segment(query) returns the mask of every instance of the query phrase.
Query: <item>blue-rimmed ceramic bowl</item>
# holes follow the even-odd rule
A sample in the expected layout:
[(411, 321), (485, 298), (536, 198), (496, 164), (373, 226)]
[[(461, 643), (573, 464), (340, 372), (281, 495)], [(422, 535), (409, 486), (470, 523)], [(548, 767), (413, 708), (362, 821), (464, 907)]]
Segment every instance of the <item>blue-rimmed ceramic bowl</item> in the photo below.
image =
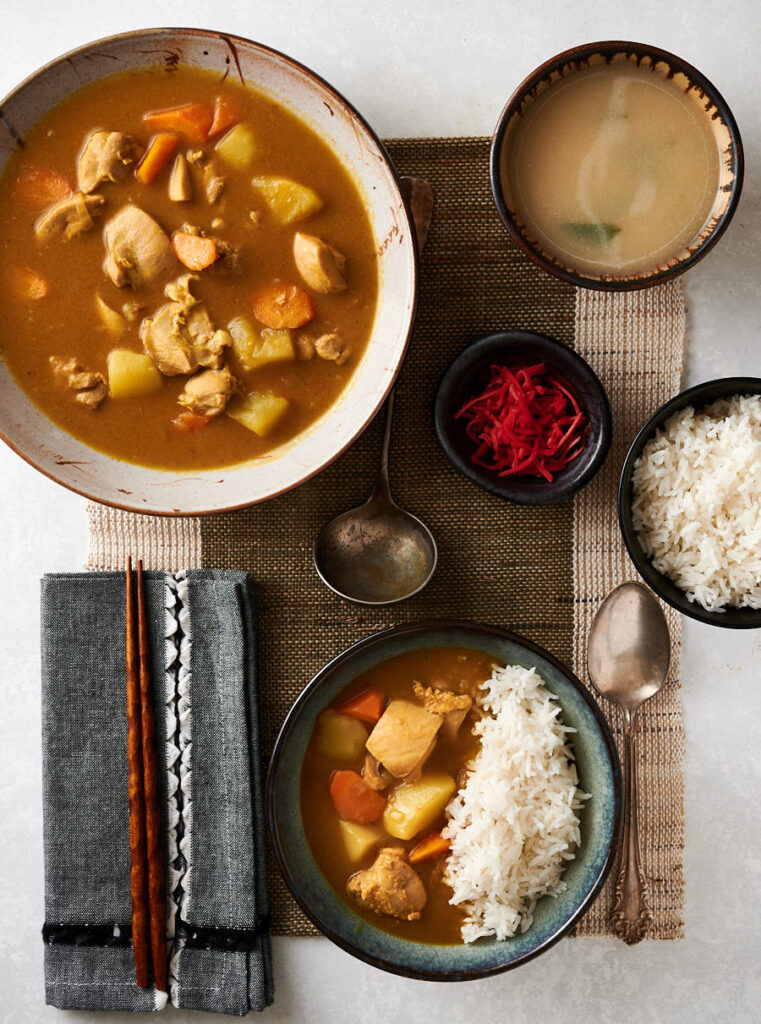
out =
[[(313, 678), (294, 704), (277, 739), (267, 781), (268, 824), (276, 858), (289, 888), (305, 913), (328, 938), (359, 959), (392, 973), (425, 980), (456, 981), (480, 978), (516, 967), (548, 949), (575, 925), (592, 903), (609, 871), (619, 836), (621, 820), (621, 780), (619, 764), (609, 727), (591, 695), (569, 670), (542, 648), (504, 629), (465, 621), (446, 620), (396, 626), (364, 639), (334, 659)], [(317, 716), (351, 680), (375, 665), (401, 653), (434, 646), (470, 647), (485, 652), (504, 662), (536, 668), (561, 704), (564, 722), (578, 731), (571, 737), (582, 789), (593, 795), (581, 813), (582, 845), (563, 875), (568, 887), (558, 898), (544, 897), (537, 906), (534, 921), (527, 932), (507, 941), (483, 940), (467, 945), (437, 945), (403, 940), (367, 923), (335, 892), (316, 864), (303, 830), (300, 806), (300, 782), (303, 759)]]

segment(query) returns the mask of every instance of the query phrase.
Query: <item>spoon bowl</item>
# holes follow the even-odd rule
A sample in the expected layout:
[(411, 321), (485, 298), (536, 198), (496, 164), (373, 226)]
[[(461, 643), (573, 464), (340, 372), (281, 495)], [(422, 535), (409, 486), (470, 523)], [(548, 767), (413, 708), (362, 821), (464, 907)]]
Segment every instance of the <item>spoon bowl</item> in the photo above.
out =
[(597, 614), (590, 634), (588, 652), (588, 668), (591, 681), (600, 694), (633, 712), (644, 702), (656, 694), (664, 683), (668, 670), (670, 655), (670, 641), (666, 620), (659, 604), (643, 584), (628, 582), (616, 588), (604, 601)]
[(437, 548), (433, 537), (427, 527), (415, 516), (374, 494), (366, 503), (340, 515), (323, 527), (315, 543), (314, 562), (318, 573), (327, 586), (343, 597), (358, 603), (382, 605), (399, 601), (421, 590), (433, 574), (437, 561)]

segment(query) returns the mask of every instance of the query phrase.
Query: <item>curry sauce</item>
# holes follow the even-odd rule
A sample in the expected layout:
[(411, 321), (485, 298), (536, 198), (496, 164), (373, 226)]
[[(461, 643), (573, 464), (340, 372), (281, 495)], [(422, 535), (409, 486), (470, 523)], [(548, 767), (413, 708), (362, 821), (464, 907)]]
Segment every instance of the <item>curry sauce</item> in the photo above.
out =
[[(180, 68), (170, 72), (156, 68), (120, 73), (83, 88), (54, 108), (25, 135), (23, 147), (8, 160), (0, 186), (0, 352), (12, 374), (33, 402), (62, 428), (96, 449), (130, 462), (166, 469), (209, 469), (261, 456), (303, 431), (330, 407), (351, 377), (370, 336), (377, 298), (377, 247), (360, 192), (335, 153), (304, 122), (263, 94), (198, 69)], [(91, 409), (72, 392), (72, 373), (56, 373), (51, 359), (109, 381), (109, 353), (116, 349), (144, 353), (142, 323), (167, 304), (166, 286), (189, 271), (174, 254), (168, 271), (149, 284), (117, 287), (104, 271), (104, 227), (121, 210), (132, 205), (145, 212), (170, 237), (187, 229), (201, 238), (214, 238), (224, 258), (193, 274), (194, 301), (203, 306), (213, 327), (224, 331), (235, 318), (248, 318), (258, 333), (264, 325), (255, 316), (257, 290), (282, 281), (298, 286), (314, 312), (309, 322), (291, 333), (294, 356), (247, 369), (231, 345), (220, 356), (242, 396), (254, 392), (277, 396), (288, 410), (262, 437), (225, 413), (203, 417), (202, 429), (177, 429), (178, 401), (188, 382), (188, 374), (161, 375), (155, 392), (129, 397), (108, 396)], [(154, 133), (144, 114), (185, 104), (221, 103), (235, 110), (253, 140), (253, 157), (245, 167), (227, 163), (218, 155), (218, 137), (200, 144), (180, 135), (178, 154), (187, 154), (191, 199), (170, 200), (171, 160), (149, 184), (142, 183), (131, 168), (123, 181), (101, 183), (92, 194), (104, 199), (92, 209), (93, 228), (71, 237), (38, 238), (34, 228), (45, 211), (21, 199), (16, 182), (31, 171), (58, 176), (76, 187), (78, 159), (88, 137), (97, 129), (126, 133), (144, 153)], [(294, 262), (294, 234), (301, 231), (325, 240), (345, 261), (345, 288), (324, 295), (302, 279)], [(301, 222), (279, 223), (254, 180), (280, 175), (314, 191), (323, 204)], [(340, 338), (342, 359), (314, 354), (314, 340), (322, 336)], [(118, 338), (108, 329), (98, 305), (116, 312), (131, 311)], [(212, 176), (220, 180), (216, 196), (208, 186)], [(45, 286), (28, 289), (29, 279)]]
[[(355, 768), (360, 773), (366, 750), (351, 764), (326, 755), (320, 748), (319, 723), (305, 753), (301, 777), (301, 808), (304, 831), (317, 864), (335, 891), (365, 922), (406, 940), (442, 944), (460, 944), (463, 910), (448, 903), (453, 893), (444, 878), (445, 855), (431, 857), (413, 865), (424, 887), (427, 899), (418, 919), (406, 920), (378, 913), (349, 894), (346, 887), (359, 871), (370, 869), (382, 848), (401, 847), (406, 858), (431, 831), (443, 828), (447, 821), (443, 813), (406, 841), (386, 834), (359, 860), (352, 856), (342, 839), (340, 819), (329, 789), (337, 769)], [(458, 647), (437, 647), (401, 654), (369, 669), (338, 694), (327, 713), (338, 712), (359, 695), (369, 691), (382, 693), (385, 710), (395, 700), (417, 704), (423, 688), (474, 698), (480, 685), (491, 676), (496, 660), (484, 652)], [(472, 707), (453, 736), (440, 729), (433, 750), (424, 762), (423, 777), (451, 777), (458, 786), (462, 770), (478, 751), (479, 741), (471, 732), (478, 711), (474, 700)], [(399, 782), (396, 778), (379, 794), (389, 806)], [(371, 737), (375, 735), (372, 724), (365, 726)], [(382, 833), (382, 821), (374, 826)]]

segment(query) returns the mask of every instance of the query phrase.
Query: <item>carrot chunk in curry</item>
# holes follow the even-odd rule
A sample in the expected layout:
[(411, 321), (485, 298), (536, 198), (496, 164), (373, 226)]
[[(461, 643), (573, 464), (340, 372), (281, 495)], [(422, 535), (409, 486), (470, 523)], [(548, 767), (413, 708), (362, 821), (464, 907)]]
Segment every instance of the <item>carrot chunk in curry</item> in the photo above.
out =
[(177, 132), (182, 134), (191, 142), (201, 144), (207, 140), (214, 120), (214, 113), (208, 104), (201, 102), (193, 102), (172, 108), (147, 112), (143, 118), (147, 126), (154, 131), (161, 132)]

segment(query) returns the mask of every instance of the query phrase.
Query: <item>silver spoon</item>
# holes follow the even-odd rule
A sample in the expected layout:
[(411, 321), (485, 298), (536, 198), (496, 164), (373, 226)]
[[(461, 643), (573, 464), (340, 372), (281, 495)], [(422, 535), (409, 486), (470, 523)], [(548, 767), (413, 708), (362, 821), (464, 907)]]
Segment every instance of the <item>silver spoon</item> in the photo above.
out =
[[(391, 497), (388, 472), (388, 460), (394, 402), (393, 389), (388, 398), (379, 472), (373, 492), (366, 503), (338, 516), (323, 527), (315, 541), (314, 562), (317, 572), (328, 587), (345, 599), (367, 605), (385, 605), (405, 599), (420, 591), (430, 580), (437, 564), (437, 547), (431, 532), (419, 519), (396, 504)], [(429, 183), (422, 178), (403, 177), (403, 190), (410, 207), (417, 237), (418, 254), (423, 251), (433, 211), (433, 195)]]
[(652, 925), (652, 914), (648, 902), (648, 888), (642, 867), (638, 832), (636, 758), (633, 732), (636, 716), (641, 705), (660, 690), (667, 676), (670, 658), (670, 640), (667, 623), (660, 605), (647, 588), (640, 583), (627, 582), (614, 589), (607, 597), (596, 614), (590, 631), (587, 660), (590, 679), (598, 692), (621, 707), (624, 719), (624, 830), (621, 846), (621, 855), (611, 922), (616, 933), (630, 945), (639, 942)]

